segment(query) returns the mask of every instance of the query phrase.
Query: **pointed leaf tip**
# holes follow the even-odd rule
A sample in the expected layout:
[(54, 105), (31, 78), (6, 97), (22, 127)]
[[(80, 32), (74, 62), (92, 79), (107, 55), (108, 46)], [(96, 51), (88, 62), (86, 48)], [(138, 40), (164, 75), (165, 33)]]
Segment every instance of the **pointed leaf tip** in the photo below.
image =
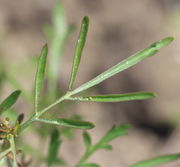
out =
[(89, 25), (89, 17), (88, 16), (84, 16), (83, 19), (82, 23), (87, 25), (88, 23)]
[(48, 52), (48, 44), (46, 43), (43, 47), (42, 51), (43, 50), (46, 50), (44, 51)]
[(35, 112), (37, 112), (38, 108), (39, 98), (42, 87), (45, 74), (46, 62), (48, 51), (48, 46), (49, 45), (45, 44), (42, 49), (41, 52), (39, 59), (38, 64), (36, 75), (35, 82), (35, 89), (34, 104)]
[(151, 45), (152, 48), (156, 48), (157, 51), (166, 46), (170, 44), (174, 39), (173, 37), (168, 37), (166, 38), (165, 38), (159, 41), (154, 43), (154, 44)]
[(73, 63), (71, 75), (69, 86), (69, 90), (71, 90), (73, 86), (74, 82), (76, 78), (77, 73), (79, 66), (81, 58), (81, 57), (84, 47), (86, 40), (87, 35), (89, 26), (89, 18), (86, 16), (85, 16), (82, 21), (79, 35), (78, 40), (76, 45), (76, 49)]

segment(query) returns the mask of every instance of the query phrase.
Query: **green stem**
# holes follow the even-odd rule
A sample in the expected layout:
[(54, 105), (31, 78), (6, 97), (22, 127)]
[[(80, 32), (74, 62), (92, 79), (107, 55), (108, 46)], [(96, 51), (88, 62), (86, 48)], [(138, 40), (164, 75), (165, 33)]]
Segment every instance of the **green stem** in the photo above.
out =
[(70, 97), (70, 93), (66, 93), (65, 95), (60, 98), (50, 105), (37, 113), (37, 117), (35, 118), (38, 118), (43, 114), (58, 104), (63, 101)]
[(35, 113), (34, 115), (31, 116), (26, 122), (21, 125), (19, 130), (18, 133), (18, 134), (28, 127), (29, 126), (35, 121), (36, 117)]
[(76, 92), (74, 91), (68, 91), (65, 95), (61, 97), (53, 103), (48, 106), (40, 111), (37, 112), (30, 117), (26, 122), (22, 124), (18, 132), (19, 133), (20, 133), (35, 121), (38, 121), (38, 118), (46, 112), (58, 104), (65, 100), (69, 100), (70, 99), (72, 95), (76, 94)]
[(10, 144), (10, 148), (13, 154), (13, 167), (18, 167), (16, 159), (16, 148), (15, 147), (14, 136), (12, 135), (11, 134), (9, 140)]
[(26, 122), (21, 125), (19, 132), (20, 133), (35, 121), (38, 121), (38, 118), (46, 112), (61, 102), (67, 99), (71, 96), (71, 92), (67, 92), (66, 94), (57, 100), (53, 103), (47, 107), (31, 116)]

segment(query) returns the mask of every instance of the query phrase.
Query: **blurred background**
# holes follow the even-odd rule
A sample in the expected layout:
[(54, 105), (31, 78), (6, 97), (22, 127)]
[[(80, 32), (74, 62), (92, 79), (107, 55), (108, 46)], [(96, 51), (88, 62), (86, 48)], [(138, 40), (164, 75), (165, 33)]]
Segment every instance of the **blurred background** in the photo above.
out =
[[(91, 157), (91, 161), (96, 162), (104, 167), (125, 167), (137, 161), (163, 154), (180, 152), (180, 89), (179, 85), (180, 81), (180, 49), (179, 45), (180, 41), (180, 0), (115, 0), (111, 1), (107, 0), (64, 0), (58, 1), (61, 5), (59, 13), (52, 12), (57, 2), (56, 0), (21, 0), (17, 1), (7, 0), (0, 0), (0, 70), (1, 100), (16, 88), (23, 89), (25, 93), (15, 107), (18, 113), (26, 113), (26, 120), (28, 113), (32, 110), (31, 98), (28, 92), (32, 93), (33, 84), (36, 68), (36, 61), (42, 47), (45, 43), (49, 43), (50, 51), (49, 55), (50, 67), (57, 67), (58, 62), (58, 68), (50, 69), (49, 78), (55, 78), (51, 85), (58, 83), (58, 87), (62, 93), (66, 91), (70, 75), (75, 47), (82, 18), (86, 15), (90, 17), (90, 24), (88, 36), (81, 62), (75, 86), (78, 86), (94, 77), (115, 64), (121, 60), (159, 40), (168, 36), (174, 36), (175, 40), (171, 45), (161, 50), (157, 55), (147, 59), (135, 66), (105, 81), (88, 92), (89, 94), (124, 93), (139, 91), (149, 91), (156, 92), (158, 96), (152, 100), (105, 104), (93, 103), (66, 104), (64, 108), (65, 112), (65, 116), (80, 115), (83, 120), (87, 120), (95, 123), (96, 127), (89, 131), (95, 143), (114, 124), (131, 123), (133, 126), (129, 132), (128, 136), (122, 137), (112, 142), (114, 147), (113, 151), (100, 151), (96, 153)], [(75, 129), (73, 139), (63, 140), (60, 151), (61, 154), (71, 167), (79, 160), (85, 149), (82, 137), (82, 131)], [(24, 140), (28, 143), (36, 148), (40, 141), (36, 136), (31, 133), (25, 133)], [(179, 166), (180, 162), (175, 162), (167, 165), (163, 165), (163, 167)], [(52, 62), (50, 56), (58, 54), (61, 56), (58, 59), (54, 58)], [(51, 36), (52, 27), (57, 39)], [(53, 70), (57, 73), (58, 79), (53, 76)], [(46, 152), (46, 148), (41, 146), (42, 152)], [(59, 38), (63, 43), (58, 43)], [(65, 33), (66, 37), (62, 37)]]

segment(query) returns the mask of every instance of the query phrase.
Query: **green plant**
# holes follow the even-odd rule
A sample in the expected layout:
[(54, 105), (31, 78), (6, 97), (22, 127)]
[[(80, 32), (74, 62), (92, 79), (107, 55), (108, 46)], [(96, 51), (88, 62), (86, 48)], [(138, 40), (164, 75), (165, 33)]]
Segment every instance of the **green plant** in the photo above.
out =
[(103, 149), (112, 150), (112, 146), (108, 143), (111, 141), (116, 138), (120, 136), (123, 136), (127, 134), (127, 131), (130, 126), (131, 125), (125, 124), (124, 125), (114, 126), (105, 134), (99, 142), (94, 145), (92, 144), (90, 135), (86, 132), (83, 133), (84, 143), (85, 141), (86, 147), (86, 151), (84, 155), (83, 155), (81, 159), (76, 166), (77, 167), (86, 167), (88, 166), (97, 167), (100, 166), (94, 163), (86, 163), (86, 160), (96, 151), (100, 149)]
[[(63, 101), (71, 101), (108, 102), (117, 102), (149, 99), (155, 97), (155, 94), (150, 92), (139, 92), (123, 94), (113, 94), (89, 96), (82, 96), (78, 94), (98, 84), (120, 72), (138, 63), (147, 57), (151, 56), (158, 52), (162, 48), (173, 42), (173, 37), (168, 37), (151, 45), (145, 49), (120, 62), (114, 66), (87, 82), (77, 88), (73, 89), (73, 87), (76, 77), (87, 35), (89, 24), (89, 20), (87, 16), (85, 16), (82, 21), (79, 37), (76, 45), (76, 49), (68, 89), (65, 94), (58, 98), (53, 102), (49, 104), (45, 107), (40, 105), (43, 98), (41, 94), (45, 77), (45, 73), (48, 50), (48, 45), (44, 46), (39, 57), (37, 71), (35, 81), (34, 102), (32, 115), (27, 120), (23, 122), (24, 113), (17, 116), (14, 123), (10, 118), (2, 118), (0, 125), (0, 138), (3, 142), (0, 155), (1, 164), (7, 162), (8, 166), (17, 167), (25, 163), (23, 162), (18, 162), (17, 158), (19, 151), (16, 144), (24, 131), (35, 122), (39, 122), (54, 125), (62, 126), (70, 128), (77, 128), (85, 130), (93, 128), (95, 125), (90, 122), (73, 119), (60, 118), (55, 115), (49, 113), (48, 111)], [(64, 25), (64, 22), (59, 25), (55, 17), (59, 16), (58, 10), (63, 10), (58, 6), (55, 11), (54, 21), (55, 31), (52, 31), (51, 27), (46, 27), (46, 31), (52, 41), (51, 43), (53, 47), (52, 52), (53, 58), (52, 62), (56, 64), (54, 69), (48, 71), (48, 96), (53, 96), (50, 100), (46, 100), (45, 104), (56, 98), (57, 84), (57, 73), (58, 66), (56, 62), (59, 58), (57, 55), (62, 52), (65, 39), (69, 33), (66, 28), (59, 32), (59, 26)], [(126, 134), (129, 127), (128, 123), (121, 125), (113, 126), (102, 138), (101, 140), (94, 145), (92, 144), (90, 135), (86, 132), (83, 133), (84, 141), (86, 145), (86, 152), (75, 166), (78, 167), (98, 167), (98, 164), (86, 162), (91, 155), (98, 149), (106, 149), (111, 150), (112, 146), (108, 143), (118, 137)], [(44, 159), (49, 167), (54, 164), (65, 165), (64, 160), (58, 157), (58, 150), (61, 144), (61, 131), (54, 129), (51, 134), (51, 138), (47, 157)], [(174, 155), (163, 156), (131, 165), (131, 167), (149, 167), (154, 166), (180, 158), (179, 153)], [(0, 114), (6, 113), (14, 104), (17, 100), (21, 92), (20, 90), (16, 90), (5, 99), (0, 105)], [(46, 112), (47, 116), (44, 116)]]

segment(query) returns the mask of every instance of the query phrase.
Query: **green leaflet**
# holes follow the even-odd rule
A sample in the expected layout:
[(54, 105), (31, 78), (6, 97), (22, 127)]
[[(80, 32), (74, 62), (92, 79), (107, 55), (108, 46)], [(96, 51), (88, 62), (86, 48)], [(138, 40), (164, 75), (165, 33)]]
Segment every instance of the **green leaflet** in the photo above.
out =
[(41, 53), (38, 64), (36, 76), (35, 81), (35, 91), (34, 104), (35, 112), (39, 111), (38, 110), (38, 108), (39, 98), (42, 87), (45, 73), (46, 62), (48, 51), (48, 47), (49, 46), (45, 45), (42, 50)]
[(162, 164), (176, 160), (180, 158), (180, 154), (170, 154), (172, 155), (167, 155), (156, 157), (151, 159), (138, 162), (130, 166), (131, 167), (157, 167)]
[(102, 149), (111, 150), (113, 149), (112, 145), (108, 144), (101, 144), (97, 146), (98, 149)]
[(89, 24), (89, 18), (86, 16), (85, 16), (82, 21), (81, 28), (79, 35), (79, 38), (77, 42), (75, 54), (73, 64), (72, 70), (71, 77), (69, 85), (69, 90), (71, 90), (76, 77), (79, 65), (81, 58), (82, 53), (85, 43), (87, 35)]
[(90, 135), (86, 132), (84, 132), (83, 135), (84, 141), (87, 147), (87, 148), (91, 146), (92, 142), (91, 144), (91, 139)]
[(93, 79), (89, 81), (72, 91), (71, 94), (72, 95), (76, 94), (85, 90), (98, 84), (116, 74), (138, 63), (147, 57), (154, 55), (156, 53), (162, 48), (166, 46), (172, 42), (174, 38), (172, 37), (168, 37), (164, 39), (151, 45), (147, 48), (133, 55), (117, 64), (106, 71), (97, 76)]
[(58, 158), (58, 150), (61, 142), (60, 139), (60, 134), (58, 130), (56, 129), (51, 133), (51, 137), (49, 145), (48, 154), (47, 162), (49, 167), (55, 163)]
[(17, 100), (21, 92), (20, 90), (17, 90), (15, 91), (8, 96), (0, 105), (0, 114), (1, 114), (13, 106)]
[(64, 126), (73, 128), (84, 129), (89, 129), (94, 128), (94, 124), (90, 123), (91, 122), (80, 121), (67, 119), (61, 118), (47, 119), (43, 119), (40, 118), (36, 120), (38, 121), (50, 124)]
[(121, 94), (117, 94), (101, 95), (93, 96), (77, 97), (71, 97), (67, 99), (71, 100), (84, 101), (101, 102), (117, 102), (126, 101), (139, 100), (150, 99), (156, 96), (154, 95), (156, 94), (149, 92), (134, 92), (136, 93)]

